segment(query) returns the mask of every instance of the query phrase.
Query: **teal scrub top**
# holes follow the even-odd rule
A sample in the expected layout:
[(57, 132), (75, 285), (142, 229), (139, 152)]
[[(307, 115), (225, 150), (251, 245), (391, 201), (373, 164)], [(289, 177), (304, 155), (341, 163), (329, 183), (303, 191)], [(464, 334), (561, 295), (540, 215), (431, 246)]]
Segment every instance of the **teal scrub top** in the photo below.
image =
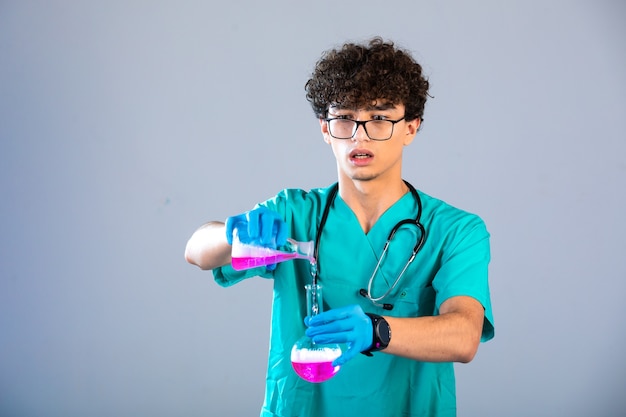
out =
[[(488, 264), (490, 260), (489, 234), (481, 218), (418, 191), (423, 205), (421, 221), (426, 231), (426, 239), (423, 247), (396, 287), (383, 302), (395, 305), (391, 311), (377, 307), (359, 294), (359, 290), (366, 287), (391, 230), (400, 220), (416, 217), (417, 203), (411, 193), (407, 193), (383, 214), (367, 234), (362, 229), (355, 215), (338, 194), (335, 198), (322, 233), (318, 259), (319, 282), (323, 287), (323, 311), (357, 303), (367, 312), (396, 317), (436, 316), (443, 301), (454, 296), (472, 296), (483, 305), (485, 312), (482, 341), (486, 341), (495, 336), (488, 283)], [(427, 363), (378, 352), (371, 357), (360, 355), (346, 363), (334, 377), (322, 383), (310, 383), (299, 378), (292, 367), (290, 357), (292, 345), (305, 333), (306, 299), (304, 286), (311, 282), (310, 264), (306, 259), (278, 263), (274, 271), (267, 271), (264, 267), (237, 272), (229, 265), (212, 270), (216, 281), (220, 286), (229, 286), (249, 277), (260, 276), (274, 280), (270, 343), (266, 383), (266, 394), (261, 416), (300, 417), (390, 416), (456, 416), (456, 401), (453, 363)], [(281, 213), (288, 226), (288, 236), (299, 241), (314, 241), (320, 221), (331, 187), (310, 190), (287, 189), (260, 205)], [(415, 225), (401, 227), (394, 237), (372, 286), (372, 295), (376, 297), (385, 293), (391, 286), (409, 258), (419, 233)]]

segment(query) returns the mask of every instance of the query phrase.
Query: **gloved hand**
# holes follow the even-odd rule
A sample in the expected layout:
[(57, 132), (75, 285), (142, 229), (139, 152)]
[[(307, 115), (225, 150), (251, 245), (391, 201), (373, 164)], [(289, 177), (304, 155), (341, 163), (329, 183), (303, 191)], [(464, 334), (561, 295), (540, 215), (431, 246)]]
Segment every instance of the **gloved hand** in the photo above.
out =
[[(279, 213), (261, 206), (252, 210), (226, 219), (225, 228), (226, 236), (228, 243), (232, 245), (233, 236), (233, 232), (236, 228), (239, 240), (243, 243), (250, 243), (273, 248), (284, 245), (287, 239), (287, 226)], [(266, 267), (270, 270), (275, 269), (275, 265), (269, 265)]]
[(373, 340), (373, 326), (370, 317), (366, 315), (359, 305), (348, 306), (329, 310), (312, 317), (305, 317), (305, 323), (308, 327), (305, 333), (308, 336), (316, 343), (347, 343), (348, 349), (339, 357), (333, 361), (333, 366), (339, 366), (344, 364), (355, 356), (371, 347)]

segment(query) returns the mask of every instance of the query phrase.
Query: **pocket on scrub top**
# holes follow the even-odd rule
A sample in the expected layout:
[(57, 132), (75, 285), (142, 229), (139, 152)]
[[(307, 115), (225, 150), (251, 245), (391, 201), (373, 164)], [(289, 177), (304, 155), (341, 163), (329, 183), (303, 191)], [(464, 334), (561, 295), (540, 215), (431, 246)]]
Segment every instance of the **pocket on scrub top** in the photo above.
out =
[(396, 314), (395, 315), (407, 317), (432, 316), (434, 314), (435, 298), (435, 292), (431, 284), (425, 287), (409, 287), (401, 288), (396, 295), (396, 299), (391, 301), (394, 305), (393, 309)]

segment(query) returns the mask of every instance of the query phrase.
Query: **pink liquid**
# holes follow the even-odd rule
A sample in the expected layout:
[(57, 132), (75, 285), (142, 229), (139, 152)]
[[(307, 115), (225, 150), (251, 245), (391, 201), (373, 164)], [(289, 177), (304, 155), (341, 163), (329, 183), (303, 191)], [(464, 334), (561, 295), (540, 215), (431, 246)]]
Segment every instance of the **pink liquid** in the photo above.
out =
[(280, 262), (297, 258), (297, 254), (293, 253), (277, 253), (279, 254), (262, 257), (248, 257), (232, 258), (232, 267), (236, 270), (243, 270), (273, 264), (279, 263)]
[(292, 365), (296, 373), (302, 378), (307, 381), (315, 383), (323, 382), (334, 376), (340, 368), (332, 366), (332, 361), (328, 361), (326, 362), (292, 362)]

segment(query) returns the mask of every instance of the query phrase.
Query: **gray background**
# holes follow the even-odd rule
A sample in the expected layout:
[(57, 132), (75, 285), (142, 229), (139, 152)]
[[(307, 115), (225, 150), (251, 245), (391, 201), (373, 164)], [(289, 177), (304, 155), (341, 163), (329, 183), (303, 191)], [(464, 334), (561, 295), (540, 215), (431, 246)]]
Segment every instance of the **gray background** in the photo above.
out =
[(474, 362), (457, 366), (459, 416), (620, 416), (626, 413), (625, 325), (626, 263), (624, 254), (626, 159), (624, 119), (626, 112), (626, 9), (624, 1), (334, 1), (300, 2), (26, 1), (0, 1), (0, 416), (257, 416), (262, 401), (269, 329), (271, 281), (252, 279), (228, 289), (219, 288), (208, 273), (186, 264), (182, 256), (186, 240), (201, 223), (241, 212), (286, 187), (324, 187), (336, 178), (334, 159), (305, 100), (302, 87), (321, 52), (346, 40), (360, 40), (378, 34), (410, 49), (423, 64), (432, 86), (423, 129), (405, 154), (404, 177), (428, 193), (483, 216), (492, 234), (491, 283), (497, 338), (482, 346)]

